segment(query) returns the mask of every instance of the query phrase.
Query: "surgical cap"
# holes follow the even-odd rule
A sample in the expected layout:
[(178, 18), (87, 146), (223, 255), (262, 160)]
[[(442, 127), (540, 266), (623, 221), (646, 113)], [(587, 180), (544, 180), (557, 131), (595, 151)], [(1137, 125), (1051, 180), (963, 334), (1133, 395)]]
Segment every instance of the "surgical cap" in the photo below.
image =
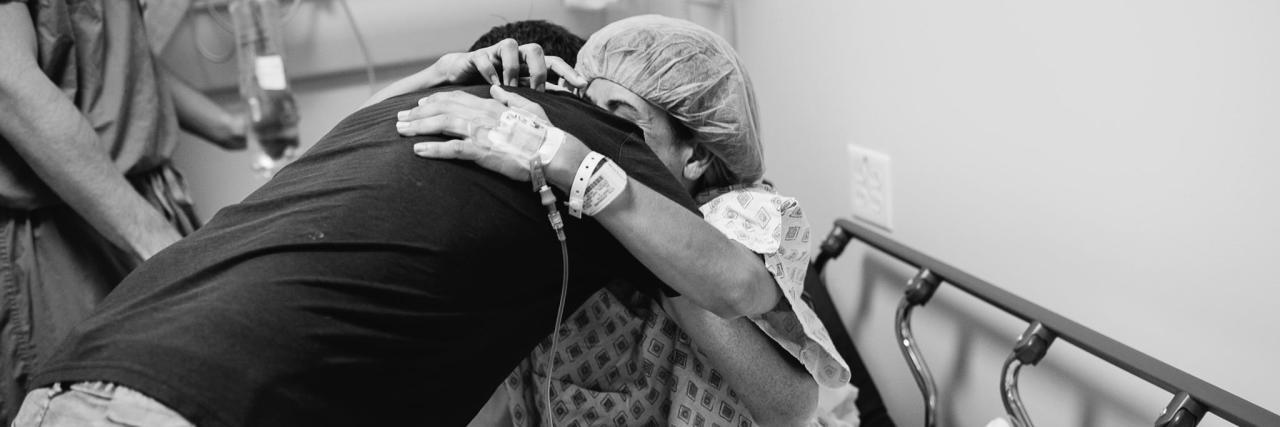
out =
[(592, 35), (579, 52), (576, 68), (587, 80), (601, 78), (617, 83), (664, 110), (694, 133), (694, 141), (721, 159), (742, 183), (756, 182), (763, 176), (762, 146), (759, 137), (756, 107), (752, 86), (735, 50), (721, 37), (707, 29), (687, 21), (656, 15), (643, 15), (617, 21), (606, 26)]

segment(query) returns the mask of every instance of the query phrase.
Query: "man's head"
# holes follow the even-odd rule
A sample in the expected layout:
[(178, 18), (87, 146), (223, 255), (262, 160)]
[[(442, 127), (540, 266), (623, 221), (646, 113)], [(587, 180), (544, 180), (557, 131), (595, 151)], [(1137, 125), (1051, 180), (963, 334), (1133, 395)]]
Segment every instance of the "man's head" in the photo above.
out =
[(585, 91), (587, 98), (600, 107), (634, 121), (645, 131), (646, 141), (676, 175), (691, 188), (755, 182), (763, 176), (762, 147), (758, 137), (756, 107), (751, 83), (735, 52), (724, 39), (709, 30), (686, 21), (654, 15), (645, 15), (617, 21), (593, 34), (579, 52), (576, 70), (591, 82)]
[[(468, 51), (473, 51), (493, 45), (507, 38), (513, 39), (520, 44), (536, 43), (541, 46), (545, 55), (561, 57), (569, 65), (575, 64), (578, 52), (585, 42), (582, 38), (572, 33), (563, 27), (543, 20), (524, 20), (496, 26), (480, 37)], [(561, 77), (548, 69), (548, 82), (556, 82)]]

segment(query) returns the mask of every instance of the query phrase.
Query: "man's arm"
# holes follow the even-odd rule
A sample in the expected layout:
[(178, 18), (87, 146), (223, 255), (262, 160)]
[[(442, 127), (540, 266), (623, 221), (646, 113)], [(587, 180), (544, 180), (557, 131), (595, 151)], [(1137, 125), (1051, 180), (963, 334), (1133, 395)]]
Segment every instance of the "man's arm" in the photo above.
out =
[(0, 110), (0, 133), (44, 182), (106, 238), (138, 259), (146, 259), (180, 238), (179, 233), (132, 188), (101, 147), (93, 128), (60, 89), (41, 72), (35, 58), (35, 35), (27, 5), (20, 3), (0, 3), (0, 59)]
[(199, 91), (192, 87), (166, 67), (160, 66), (164, 82), (171, 90), (180, 126), (185, 130), (228, 150), (238, 150), (246, 148), (247, 117), (243, 114), (231, 114)]
[(797, 361), (793, 360), (764, 335), (756, 325), (744, 318), (727, 320), (705, 310), (683, 296), (664, 300), (664, 308), (672, 315), (698, 348), (702, 351), (738, 394), (756, 422), (764, 426), (805, 426), (814, 415), (818, 401), (818, 384)]

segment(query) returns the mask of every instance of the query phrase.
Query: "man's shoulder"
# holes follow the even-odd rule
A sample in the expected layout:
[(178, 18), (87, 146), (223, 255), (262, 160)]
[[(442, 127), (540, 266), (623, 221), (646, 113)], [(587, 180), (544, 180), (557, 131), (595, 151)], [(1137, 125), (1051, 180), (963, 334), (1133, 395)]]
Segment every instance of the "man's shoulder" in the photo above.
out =
[[(623, 132), (639, 132), (632, 124), (616, 117), (595, 106), (580, 99), (568, 92), (556, 91), (538, 91), (528, 88), (521, 87), (508, 90), (542, 106), (552, 123), (562, 127), (567, 122), (588, 124), (594, 127), (603, 127), (616, 129)], [(486, 99), (491, 99), (488, 85), (464, 85), (462, 86), (443, 86), (419, 90), (392, 97), (354, 112), (342, 121), (336, 128), (362, 126), (382, 120), (391, 120), (398, 112), (416, 107), (419, 100), (436, 93), (449, 92), (462, 92)]]
[[(392, 110), (412, 107), (420, 99), (436, 93), (447, 92), (464, 92), (481, 98), (490, 99), (490, 85), (452, 85), (421, 89), (392, 97), (358, 111), (358, 113), (368, 110)], [(596, 107), (565, 91), (537, 91), (526, 87), (504, 88), (547, 108), (588, 109), (597, 109)]]
[[(542, 92), (527, 88), (508, 88), (510, 92), (523, 97), (541, 106), (552, 124), (577, 138), (590, 149), (607, 155), (633, 178), (696, 213), (698, 207), (645, 142), (643, 132), (633, 123), (568, 93), (552, 91)], [(434, 93), (460, 91), (486, 99), (490, 98), (488, 85), (448, 86), (416, 91), (393, 97), (365, 108), (349, 116), (317, 145), (322, 150), (381, 141), (402, 141), (406, 147), (409, 143), (444, 138), (438, 135), (421, 135), (404, 139), (395, 130), (396, 113), (416, 107), (419, 100)]]

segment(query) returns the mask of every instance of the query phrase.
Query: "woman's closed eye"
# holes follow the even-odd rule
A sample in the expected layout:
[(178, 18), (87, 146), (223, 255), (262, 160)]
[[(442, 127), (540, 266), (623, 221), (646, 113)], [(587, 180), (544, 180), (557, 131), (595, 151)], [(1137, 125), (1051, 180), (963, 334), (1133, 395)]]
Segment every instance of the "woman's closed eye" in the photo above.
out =
[(605, 108), (611, 113), (639, 125), (643, 122), (647, 122), (636, 108), (627, 102), (619, 100), (612, 100), (607, 102)]

